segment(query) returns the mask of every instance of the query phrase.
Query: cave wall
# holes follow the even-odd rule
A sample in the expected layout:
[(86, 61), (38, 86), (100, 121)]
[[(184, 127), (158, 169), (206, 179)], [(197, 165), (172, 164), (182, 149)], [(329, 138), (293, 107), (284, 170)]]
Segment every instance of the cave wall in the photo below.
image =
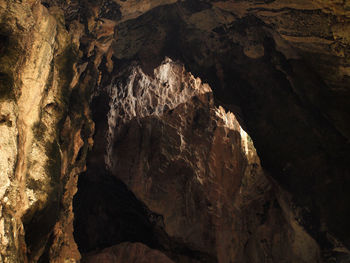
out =
[[(0, 180), (1, 217), (0, 222), (1, 245), (0, 250), (2, 262), (59, 262), (79, 260), (80, 254), (73, 238), (73, 222), (72, 199), (77, 187), (77, 176), (85, 170), (85, 159), (93, 144), (94, 126), (108, 124), (91, 119), (91, 110), (94, 106), (105, 105), (101, 112), (108, 113), (108, 104), (95, 104), (92, 98), (109, 87), (117, 75), (135, 61), (144, 73), (151, 76), (166, 56), (183, 63), (186, 69), (209, 84), (213, 90), (215, 103), (233, 112), (242, 127), (249, 133), (260, 156), (262, 165), (271, 178), (274, 190), (284, 214), (295, 215), (299, 223), (291, 224), (305, 230), (318, 244), (323, 261), (345, 260), (350, 237), (348, 196), (349, 176), (349, 87), (349, 5), (347, 1), (305, 0), (247, 1), (160, 1), (156, 0), (98, 1), (13, 1), (5, 0), (0, 2), (0, 127), (1, 131)], [(106, 149), (99, 143), (99, 135), (106, 127), (98, 128), (94, 137), (99, 147), (97, 157), (92, 157), (90, 162), (103, 163)], [(173, 257), (171, 250), (162, 248), (169, 257)], [(176, 243), (175, 247), (182, 246), (166, 237), (168, 244)], [(136, 186), (135, 195), (141, 199)]]
[[(75, 229), (75, 236), (85, 261), (106, 257), (114, 257), (112, 245), (125, 242), (141, 242), (164, 253), (175, 262), (286, 262), (321, 262), (321, 251), (315, 240), (298, 224), (288, 196), (281, 191), (277, 192), (263, 170), (251, 139), (239, 124), (234, 114), (214, 105), (214, 100), (211, 88), (185, 71), (184, 66), (167, 58), (154, 72), (154, 77), (150, 77), (143, 72), (140, 66), (129, 67), (113, 80), (107, 91), (110, 105), (106, 119), (97, 121), (106, 125), (96, 126), (96, 132), (103, 127), (104, 131), (94, 138), (100, 142), (94, 147), (98, 153), (102, 143), (106, 149), (104, 158), (96, 159), (97, 153), (92, 152), (87, 163), (87, 170), (75, 199), (77, 204)], [(124, 192), (116, 182), (113, 187), (111, 177), (115, 177), (128, 187), (150, 212), (139, 218), (149, 223), (135, 222), (132, 217), (144, 211), (124, 195), (118, 197), (116, 192)], [(92, 206), (93, 198), (100, 198), (98, 205)], [(108, 247), (101, 252), (93, 252), (96, 247), (101, 249)], [(105, 99), (96, 99), (96, 103), (105, 103)], [(115, 249), (126, 249), (124, 245), (117, 245)], [(113, 211), (107, 203), (115, 203)], [(123, 219), (122, 213), (130, 216)], [(179, 250), (179, 245), (188, 251)]]
[[(254, 140), (264, 166), (281, 185), (293, 194), (297, 205), (302, 207), (303, 223), (327, 248), (331, 246), (324, 238), (330, 233), (340, 236), (343, 242), (347, 242), (348, 230), (348, 199), (349, 171), (347, 166), (349, 155), (347, 128), (348, 104), (342, 99), (348, 99), (348, 78), (344, 71), (336, 73), (339, 63), (347, 67), (346, 37), (337, 37), (336, 25), (346, 26), (346, 11), (342, 18), (330, 13), (328, 8), (313, 4), (273, 2), (255, 5), (242, 2), (236, 5), (230, 2), (222, 5), (199, 2), (195, 4), (185, 3), (160, 7), (132, 20), (117, 25), (115, 40), (111, 40), (111, 48), (114, 53), (116, 63), (124, 64), (126, 60), (135, 58), (141, 61), (144, 70), (151, 75), (153, 69), (166, 55), (184, 62), (187, 68), (210, 84), (218, 102), (240, 115), (244, 125)], [(342, 45), (343, 55), (334, 51), (334, 45)], [(323, 70), (312, 65), (324, 65)], [(329, 38), (332, 42), (324, 43)]]
[[(63, 11), (55, 6), (49, 10), (38, 2), (34, 1), (17, 2), (11, 1), (2, 1), (0, 9), (1, 25), (1, 56), (0, 60), (1, 90), (0, 108), (1, 112), (1, 155), (1, 205), (0, 238), (1, 262), (48, 262), (62, 262), (66, 257), (79, 260), (80, 256), (72, 235), (73, 227), (72, 198), (75, 192), (77, 175), (84, 168), (84, 159), (80, 163), (76, 158), (80, 148), (87, 148), (87, 138), (81, 138), (81, 131), (88, 118), (83, 111), (72, 107), (73, 96), (71, 82), (77, 74), (74, 64), (78, 58), (78, 46), (66, 30)], [(69, 250), (69, 256), (65, 255), (65, 250)]]

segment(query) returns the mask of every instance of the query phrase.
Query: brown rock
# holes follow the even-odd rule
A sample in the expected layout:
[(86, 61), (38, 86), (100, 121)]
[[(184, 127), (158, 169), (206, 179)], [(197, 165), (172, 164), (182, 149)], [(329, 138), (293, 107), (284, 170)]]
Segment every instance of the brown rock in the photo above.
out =
[[(153, 78), (146, 75), (138, 68), (131, 69), (127, 83), (118, 83), (111, 86), (111, 109), (109, 113), (109, 150), (106, 159), (112, 174), (121, 179), (150, 210), (162, 216), (165, 230), (169, 236), (180, 240), (195, 250), (208, 253), (219, 262), (260, 262), (261, 258), (281, 260), (288, 254), (288, 262), (320, 262), (320, 252), (317, 244), (293, 218), (285, 218), (285, 211), (280, 207), (269, 182), (266, 178), (251, 140), (241, 127), (233, 114), (215, 106), (210, 88), (186, 72), (182, 66), (167, 59), (162, 65), (155, 69)], [(301, 236), (305, 245), (298, 245)], [(308, 247), (306, 254), (304, 247)]]
[(95, 254), (86, 257), (83, 262), (90, 263), (122, 263), (126, 262), (133, 263), (173, 263), (170, 259), (162, 253), (156, 250), (151, 249), (143, 244), (139, 243), (121, 243), (121, 244), (105, 249)]

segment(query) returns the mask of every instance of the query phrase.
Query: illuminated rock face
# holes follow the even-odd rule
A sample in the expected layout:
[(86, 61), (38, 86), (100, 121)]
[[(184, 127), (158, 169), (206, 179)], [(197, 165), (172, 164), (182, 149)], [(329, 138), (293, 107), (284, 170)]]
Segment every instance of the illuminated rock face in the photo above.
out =
[[(162, 215), (165, 230), (170, 236), (178, 238), (191, 245), (195, 249), (215, 256), (218, 250), (222, 249), (229, 259), (238, 245), (238, 236), (228, 234), (228, 238), (237, 240), (223, 240), (227, 234), (235, 232), (232, 215), (236, 212), (234, 200), (240, 186), (247, 164), (243, 139), (240, 135), (241, 129), (233, 114), (224, 114), (214, 107), (211, 89), (200, 81), (184, 71), (182, 66), (170, 61), (165, 63), (155, 70), (154, 79), (150, 79), (139, 69), (134, 70), (125, 87), (118, 83), (110, 88), (118, 90), (123, 95), (113, 100), (117, 102), (116, 108), (120, 110), (114, 131), (112, 148), (110, 152), (110, 172), (119, 178), (155, 213)], [(147, 109), (145, 113), (137, 114), (138, 109)], [(218, 117), (216, 111), (223, 115)]]
[[(141, 241), (162, 251), (176, 262), (261, 262), (261, 257), (276, 263), (282, 261), (287, 257), (289, 262), (321, 262), (319, 246), (296, 221), (288, 199), (282, 192), (275, 193), (270, 182), (265, 176), (251, 139), (241, 127), (233, 114), (215, 106), (211, 88), (187, 72), (181, 64), (166, 59), (160, 66), (155, 69), (152, 77), (145, 74), (139, 66), (130, 67), (108, 87), (109, 99), (109, 109), (105, 125), (108, 136), (104, 139), (108, 149), (103, 164), (107, 169), (107, 173), (121, 180), (153, 214), (144, 217), (153, 222), (154, 228), (152, 235), (155, 242), (148, 240), (151, 234), (146, 231), (142, 237), (142, 226), (137, 226), (139, 237), (124, 237), (129, 241)], [(111, 233), (110, 229), (118, 229), (118, 225), (125, 224), (117, 212), (110, 213), (108, 206), (91, 207), (91, 198), (86, 197), (90, 193), (96, 193), (95, 184), (103, 184), (99, 178), (97, 169), (89, 173), (89, 161), (88, 170), (84, 176), (91, 179), (93, 186), (86, 184), (80, 187), (77, 197), (80, 201), (76, 215), (78, 221), (76, 226), (85, 225), (76, 232), (77, 242), (86, 248), (108, 246), (105, 240), (99, 240), (98, 236), (118, 235), (118, 231)], [(163, 241), (165, 234), (168, 240), (175, 240), (192, 253), (179, 253)], [(94, 256), (85, 255), (87, 260), (109, 257), (114, 249), (110, 248)], [(130, 204), (129, 212), (135, 215), (143, 211)], [(101, 192), (113, 191), (112, 183)], [(90, 241), (84, 241), (90, 235)], [(121, 188), (114, 186), (115, 191)], [(105, 229), (99, 228), (105, 224)], [(119, 235), (123, 235), (120, 228)]]
[[(121, 19), (101, 22), (92, 31), (98, 40), (90, 43), (88, 49), (96, 64), (102, 63), (103, 67), (114, 76), (124, 64), (137, 59), (146, 74), (152, 74), (153, 70), (167, 56), (184, 63), (187, 69), (210, 85), (217, 101), (235, 113), (237, 118), (244, 121), (247, 130), (253, 139), (264, 167), (281, 186), (292, 194), (295, 204), (300, 208), (301, 224), (322, 244), (324, 251), (337, 251), (337, 245), (326, 236), (335, 235), (345, 244), (349, 244), (350, 229), (347, 223), (350, 219), (348, 187), (350, 187), (348, 162), (350, 154), (349, 141), (349, 80), (348, 68), (349, 62), (349, 39), (346, 29), (349, 23), (348, 4), (332, 1), (278, 1), (189, 1), (159, 6), (144, 13), (140, 12), (129, 20), (121, 14)], [(109, 85), (111, 76), (102, 79), (105, 85)], [(120, 6), (135, 3), (119, 2)]]
[[(40, 261), (61, 262), (66, 259), (78, 260), (80, 255), (73, 238), (73, 227), (72, 199), (76, 189), (76, 175), (83, 170), (84, 161), (78, 163), (77, 154), (80, 149), (87, 148), (88, 132), (85, 141), (81, 138), (82, 124), (88, 122), (88, 116), (79, 120), (73, 120), (78, 116), (83, 117), (84, 113), (70, 108), (72, 86), (70, 86), (73, 77), (78, 75), (73, 65), (77, 59), (77, 47), (71, 43), (71, 38), (64, 25), (62, 9), (54, 8), (49, 10), (39, 3), (30, 1), (18, 2), (7, 1), (0, 4), (1, 27), (0, 84), (1, 93), (0, 100), (0, 195), (1, 202), (0, 213), (0, 246), (1, 262), (36, 262)], [(87, 103), (82, 99), (81, 104)]]

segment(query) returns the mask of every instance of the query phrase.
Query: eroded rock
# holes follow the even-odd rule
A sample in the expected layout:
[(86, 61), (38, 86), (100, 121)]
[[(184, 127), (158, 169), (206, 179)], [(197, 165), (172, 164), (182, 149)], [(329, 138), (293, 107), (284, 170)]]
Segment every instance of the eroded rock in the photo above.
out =
[[(139, 66), (131, 66), (124, 70), (122, 75), (115, 78), (109, 88), (110, 104), (108, 116), (99, 126), (103, 130), (96, 134), (102, 136), (107, 132), (107, 138), (95, 137), (95, 141), (106, 144), (107, 149), (105, 158), (96, 158), (93, 150), (88, 165), (85, 182), (80, 186), (77, 197), (76, 230), (76, 239), (86, 252), (95, 247), (111, 246), (108, 242), (141, 241), (152, 247), (162, 251), (172, 259), (179, 262), (261, 262), (261, 257), (268, 262), (284, 261), (287, 257), (289, 262), (321, 262), (321, 252), (317, 243), (296, 220), (297, 216), (285, 194), (276, 194), (274, 188), (265, 175), (251, 139), (239, 124), (234, 114), (214, 105), (214, 100), (210, 87), (188, 73), (181, 64), (166, 59), (160, 66), (155, 69), (152, 77), (145, 74)], [(127, 223), (121, 215), (141, 213), (145, 210), (130, 204), (132, 198), (124, 194), (125, 199), (114, 197), (122, 188), (109, 182), (104, 186), (95, 187), (108, 180), (111, 175), (121, 180), (150, 211), (142, 215), (147, 225), (135, 224), (139, 236), (127, 235), (120, 226)], [(172, 242), (176, 241), (201, 256), (197, 257), (187, 253), (181, 257)], [(113, 213), (105, 203), (111, 202), (130, 202), (127, 209), (115, 207)], [(99, 195), (98, 205), (91, 207), (91, 200), (84, 201), (89, 192)], [(112, 250), (108, 249), (98, 254), (98, 258), (106, 256)], [(98, 239), (102, 235), (107, 237), (109, 233), (114, 240)], [(102, 176), (102, 170), (108, 168), (107, 175)], [(98, 188), (105, 189), (98, 194)], [(108, 232), (112, 228), (113, 233)]]

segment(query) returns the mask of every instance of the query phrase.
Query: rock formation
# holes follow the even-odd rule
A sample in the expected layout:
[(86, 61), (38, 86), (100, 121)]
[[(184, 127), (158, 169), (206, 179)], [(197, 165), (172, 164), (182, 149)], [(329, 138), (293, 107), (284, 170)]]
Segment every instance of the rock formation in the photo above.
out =
[(170, 0), (98, 0), (42, 0), (0, 1), (0, 262), (219, 262), (349, 262), (350, 232), (349, 186), (350, 130), (349, 122), (350, 74), (350, 5), (349, 1), (305, 0), (248, 1)]
[(174, 263), (172, 261), (159, 251), (150, 249), (142, 243), (123, 243), (121, 244), (110, 248), (104, 249), (100, 254), (91, 255), (87, 261), (87, 263), (92, 262), (90, 263), (107, 262), (135, 262), (150, 263), (155, 262), (170, 263)]
[[(261, 262), (262, 257), (267, 262), (281, 262), (287, 257), (290, 262), (320, 262), (320, 251), (316, 242), (299, 226), (287, 205), (281, 207), (280, 203), (288, 200), (279, 200), (270, 183), (265, 176), (251, 139), (241, 127), (233, 114), (215, 106), (210, 87), (186, 72), (182, 65), (167, 60), (154, 70), (153, 78), (148, 76), (137, 66), (125, 71), (123, 75), (116, 78), (108, 88), (110, 99), (110, 108), (107, 119), (105, 143), (107, 149), (104, 163), (99, 163), (100, 169), (89, 164), (85, 177), (93, 177), (92, 181), (102, 183), (107, 180), (96, 174), (106, 166), (109, 173), (124, 182), (128, 187), (152, 212), (151, 218), (155, 227), (161, 229), (173, 240), (180, 243), (192, 251), (196, 251), (195, 256), (188, 252), (184, 255), (173, 251), (173, 246), (165, 247), (161, 235), (154, 230), (156, 242), (144, 241), (149, 245), (164, 251), (172, 260), (180, 262)], [(112, 221), (119, 216), (110, 212), (109, 206), (92, 207), (88, 195), (94, 192), (88, 183), (78, 189), (84, 193), (75, 196), (81, 200), (76, 215), (76, 239), (79, 245), (88, 248), (98, 247), (106, 245), (106, 239), (99, 240), (95, 237), (87, 242), (86, 237), (118, 235), (118, 231), (112, 232), (111, 229), (118, 229), (119, 221)], [(111, 218), (108, 224), (105, 217)], [(109, 224), (103, 229), (99, 226)]]

